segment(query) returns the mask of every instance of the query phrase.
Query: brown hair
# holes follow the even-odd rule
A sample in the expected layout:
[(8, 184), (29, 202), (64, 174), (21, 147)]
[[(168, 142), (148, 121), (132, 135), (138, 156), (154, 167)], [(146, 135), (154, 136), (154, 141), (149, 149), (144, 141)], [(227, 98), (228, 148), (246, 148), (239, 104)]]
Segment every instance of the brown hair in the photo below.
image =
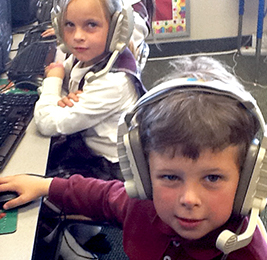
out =
[(159, 101), (145, 106), (138, 112), (137, 119), (141, 141), (146, 157), (152, 150), (161, 153), (169, 152), (173, 157), (178, 153), (186, 157), (193, 159), (197, 159), (201, 151), (208, 149), (215, 151), (219, 151), (229, 146), (234, 145), (239, 146), (240, 150), (238, 162), (242, 167), (249, 146), (252, 140), (259, 128), (259, 124), (254, 115), (244, 107), (239, 101), (232, 98), (221, 95), (190, 91), (191, 92), (182, 92), (178, 90), (172, 90), (168, 96)]

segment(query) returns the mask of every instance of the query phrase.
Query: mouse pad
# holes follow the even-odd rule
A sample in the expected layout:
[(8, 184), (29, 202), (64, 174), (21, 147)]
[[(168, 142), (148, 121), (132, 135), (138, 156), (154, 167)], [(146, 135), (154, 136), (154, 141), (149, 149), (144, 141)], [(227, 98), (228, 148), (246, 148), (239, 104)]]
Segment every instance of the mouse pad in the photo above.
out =
[(6, 210), (0, 210), (0, 235), (2, 234), (6, 234), (15, 232), (17, 227), (17, 221), (18, 209), (11, 209), (11, 210), (4, 211)]

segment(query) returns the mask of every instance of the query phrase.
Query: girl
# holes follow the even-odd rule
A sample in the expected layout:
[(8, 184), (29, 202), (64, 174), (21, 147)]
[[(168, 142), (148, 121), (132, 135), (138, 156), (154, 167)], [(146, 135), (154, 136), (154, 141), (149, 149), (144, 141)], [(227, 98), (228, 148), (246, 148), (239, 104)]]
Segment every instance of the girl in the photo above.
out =
[(34, 116), (37, 127), (43, 135), (53, 136), (48, 164), (48, 175), (58, 175), (61, 171), (65, 177), (74, 172), (105, 179), (121, 178), (118, 162), (118, 158), (116, 146), (117, 136), (117, 126), (120, 114), (137, 100), (145, 92), (138, 77), (135, 59), (131, 52), (126, 48), (118, 57), (111, 69), (106, 73), (100, 76), (94, 76), (100, 74), (111, 59), (110, 43), (111, 33), (114, 26), (114, 17), (123, 10), (121, 1), (115, 0), (60, 0), (54, 10), (58, 11), (55, 18), (56, 26), (55, 31), (71, 54), (64, 63), (52, 63), (46, 69), (46, 77), (43, 82), (42, 93), (39, 100), (36, 104)]

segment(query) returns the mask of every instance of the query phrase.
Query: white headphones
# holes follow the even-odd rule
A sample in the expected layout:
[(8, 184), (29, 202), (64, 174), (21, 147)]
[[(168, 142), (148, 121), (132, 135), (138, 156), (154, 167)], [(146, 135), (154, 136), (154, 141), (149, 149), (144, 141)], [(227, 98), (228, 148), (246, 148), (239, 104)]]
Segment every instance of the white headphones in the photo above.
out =
[(234, 214), (247, 216), (250, 212), (250, 220), (248, 228), (243, 234), (238, 236), (230, 231), (226, 230), (218, 237), (216, 246), (225, 253), (231, 252), (248, 244), (251, 240), (256, 227), (257, 218), (260, 212), (265, 208), (267, 195), (267, 156), (266, 152), (267, 146), (267, 133), (265, 129), (265, 123), (262, 114), (253, 97), (247, 92), (241, 89), (235, 88), (234, 91), (226, 84), (220, 81), (216, 80), (204, 82), (189, 78), (184, 78), (180, 79), (176, 79), (165, 82), (153, 88), (149, 91), (130, 109), (121, 116), (118, 129), (118, 146), (119, 162), (125, 181), (125, 188), (130, 197), (137, 197), (141, 199), (152, 199), (152, 190), (148, 166), (144, 156), (139, 136), (138, 124), (135, 120), (136, 113), (143, 107), (147, 105), (158, 101), (166, 97), (171, 92), (175, 90), (180, 90), (181, 92), (192, 91), (200, 91), (230, 97), (237, 100), (258, 119), (261, 128), (259, 132), (252, 141), (248, 152), (237, 190), (233, 210)]
[[(134, 21), (133, 12), (131, 4), (125, 5), (124, 6), (122, 2), (122, 10), (116, 10), (112, 16), (110, 24), (109, 33), (107, 38), (107, 42), (106, 51), (113, 52), (117, 50), (120, 52), (122, 52), (128, 44), (133, 31), (134, 25)], [(62, 11), (62, 5), (67, 6), (71, 0), (53, 0), (53, 7), (51, 13), (52, 24), (60, 43), (63, 43), (64, 41), (62, 38), (63, 33), (60, 25), (61, 23), (60, 19)], [(118, 0), (121, 1), (123, 0)]]
[[(85, 79), (89, 82), (93, 81), (96, 78), (108, 72), (111, 68), (115, 62), (118, 56), (128, 45), (132, 34), (134, 29), (134, 17), (133, 13), (132, 4), (137, 1), (126, 1), (128, 4), (124, 4), (122, 0), (118, 0), (122, 2), (122, 10), (116, 10), (111, 19), (107, 40), (106, 47), (106, 51), (112, 53), (106, 66), (100, 71), (96, 73), (91, 72), (87, 74)], [(54, 0), (53, 7), (51, 13), (52, 24), (59, 41), (61, 43), (60, 47), (63, 52), (68, 52), (68, 50), (64, 43), (62, 36), (63, 35), (60, 24), (61, 23), (60, 19), (63, 5), (65, 6), (72, 0)]]

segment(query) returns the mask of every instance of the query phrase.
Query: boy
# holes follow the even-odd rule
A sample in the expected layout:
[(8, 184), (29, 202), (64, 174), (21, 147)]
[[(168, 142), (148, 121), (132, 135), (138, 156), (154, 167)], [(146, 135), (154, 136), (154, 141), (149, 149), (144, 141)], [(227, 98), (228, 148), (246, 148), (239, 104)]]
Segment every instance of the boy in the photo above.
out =
[[(123, 228), (124, 249), (129, 258), (138, 260), (177, 259), (223, 259), (227, 258), (216, 246), (216, 241), (221, 232), (228, 228), (236, 234), (238, 228), (243, 232), (247, 224), (247, 219), (242, 223), (243, 218), (235, 205), (238, 187), (245, 171), (247, 158), (252, 141), (262, 135), (264, 123), (259, 110), (257, 116), (250, 107), (257, 107), (255, 101), (242, 87), (231, 74), (226, 71), (219, 62), (209, 58), (197, 58), (196, 60), (182, 59), (175, 63), (176, 70), (167, 81), (151, 90), (121, 119), (128, 123), (126, 132), (137, 131), (129, 140), (130, 144), (127, 143), (127, 134), (123, 133), (124, 144), (119, 144), (120, 164), (126, 181), (125, 184), (116, 180), (106, 181), (74, 175), (70, 179), (50, 178), (46, 179), (25, 175), (19, 175), (14, 177), (0, 178), (0, 191), (13, 190), (21, 196), (5, 204), (5, 209), (20, 205), (41, 196), (48, 196), (49, 200), (66, 213), (84, 214), (94, 220), (107, 221), (111, 224)], [(252, 239), (248, 245), (230, 253), (227, 259), (265, 259), (267, 254), (267, 245), (257, 227)], [(136, 190), (139, 196), (147, 199), (130, 198), (125, 191), (133, 195)], [(120, 150), (132, 146), (132, 155)], [(131, 161), (130, 170), (122, 157), (126, 157)], [(119, 141), (124, 128), (122, 123), (119, 128)], [(136, 149), (144, 154), (144, 162), (140, 152), (135, 154)], [(138, 174), (142, 183), (138, 183)], [(140, 191), (144, 185), (144, 194)], [(242, 104), (241, 99), (247, 101)]]

